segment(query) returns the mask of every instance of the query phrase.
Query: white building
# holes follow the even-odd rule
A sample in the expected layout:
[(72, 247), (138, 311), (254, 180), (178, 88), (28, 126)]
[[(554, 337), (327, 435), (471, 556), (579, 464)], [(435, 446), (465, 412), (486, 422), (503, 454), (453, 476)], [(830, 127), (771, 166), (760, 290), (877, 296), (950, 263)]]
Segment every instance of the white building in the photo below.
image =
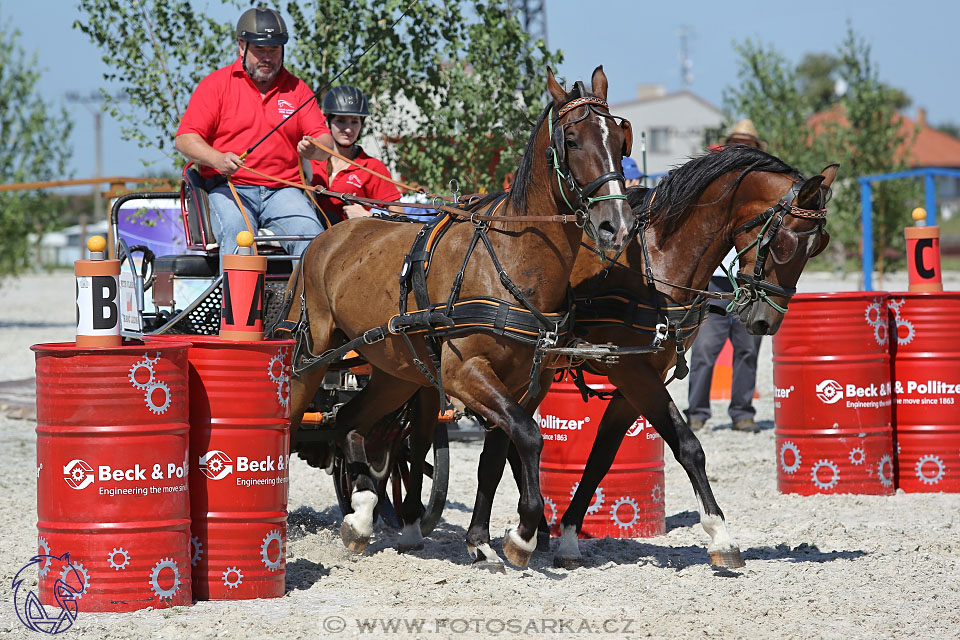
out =
[(662, 174), (692, 157), (701, 155), (706, 151), (708, 142), (715, 143), (725, 120), (721, 110), (686, 89), (668, 94), (663, 84), (638, 85), (636, 100), (611, 106), (611, 112), (632, 121), (634, 140), (632, 156), (642, 168), (640, 137), (642, 131), (646, 131), (647, 149), (647, 173), (651, 175)]

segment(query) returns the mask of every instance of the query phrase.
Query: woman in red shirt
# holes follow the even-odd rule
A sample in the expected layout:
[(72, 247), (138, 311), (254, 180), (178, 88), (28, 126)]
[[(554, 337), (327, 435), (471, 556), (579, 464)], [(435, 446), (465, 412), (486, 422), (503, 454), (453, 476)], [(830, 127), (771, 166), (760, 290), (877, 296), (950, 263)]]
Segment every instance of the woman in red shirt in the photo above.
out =
[[(366, 154), (356, 142), (359, 138), (365, 117), (369, 115), (367, 100), (360, 90), (352, 86), (342, 85), (329, 90), (323, 99), (322, 108), (339, 154), (381, 175), (391, 176), (381, 161)], [(392, 202), (400, 199), (400, 193), (395, 185), (335, 156), (331, 156), (327, 161), (310, 161), (313, 172), (312, 184), (337, 192), (373, 199)], [(336, 221), (350, 218), (371, 216), (371, 211), (360, 204), (347, 204), (342, 200), (327, 196), (317, 195), (317, 201), (322, 210)], [(389, 208), (398, 213), (403, 213), (401, 205)]]

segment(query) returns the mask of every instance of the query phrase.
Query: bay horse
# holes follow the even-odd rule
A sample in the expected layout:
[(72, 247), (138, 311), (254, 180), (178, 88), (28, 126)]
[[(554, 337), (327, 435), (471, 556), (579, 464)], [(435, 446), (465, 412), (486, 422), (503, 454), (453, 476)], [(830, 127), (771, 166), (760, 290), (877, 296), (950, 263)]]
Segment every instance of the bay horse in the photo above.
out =
[[(290, 284), (297, 295), (287, 318), (307, 327), (311, 351), (315, 353), (360, 340), (356, 349), (373, 368), (369, 383), (338, 412), (336, 420), (355, 487), (351, 500), (353, 512), (344, 517), (340, 535), (350, 550), (363, 551), (371, 534), (377, 494), (362, 442), (380, 418), (398, 409), (420, 390), (441, 380), (444, 389), (503, 433), (517, 448), (522, 469), (518, 525), (511, 526), (504, 539), (503, 552), (516, 566), (525, 567), (536, 544), (537, 524), (543, 512), (538, 473), (542, 438), (537, 424), (517, 400), (531, 382), (531, 364), (539, 346), (504, 335), (465, 327), (442, 338), (439, 355), (432, 361), (425, 331), (404, 332), (392, 319), (407, 302), (397, 283), (410, 266), (420, 226), (364, 217), (337, 224), (313, 240), (302, 257), (302, 279)], [(430, 255), (424, 285), (444, 296), (491, 300), (511, 293), (515, 305), (560, 317), (568, 308), (568, 280), (586, 228), (593, 233), (599, 252), (621, 250), (635, 221), (627, 201), (620, 165), (622, 154), (629, 151), (629, 125), (610, 115), (606, 102), (608, 82), (601, 66), (592, 73), (590, 93), (579, 81), (568, 94), (548, 70), (547, 88), (551, 98), (528, 141), (510, 192), (486, 197), (470, 210), (487, 221), (465, 215), (449, 224)], [(411, 453), (413, 463), (420, 466), (433, 438), (440, 395), (420, 392)], [(423, 546), (419, 526), (421, 469), (411, 467), (409, 491), (400, 511), (405, 524), (401, 543), (406, 549)], [(328, 367), (323, 365), (296, 375), (292, 383), (291, 411), (294, 434)], [(489, 545), (489, 537), (468, 539), (468, 548), (475, 558), (503, 563)], [(496, 483), (481, 461), (478, 474), (487, 493)], [(485, 250), (472, 254), (482, 225), (486, 225)], [(375, 340), (359, 339), (375, 328), (390, 324)]]
[[(686, 364), (681, 356), (692, 343), (706, 308), (703, 289), (731, 247), (736, 247), (740, 266), (736, 291), (729, 310), (736, 312), (752, 335), (772, 335), (778, 330), (805, 263), (828, 245), (825, 204), (839, 165), (833, 164), (809, 179), (771, 154), (741, 144), (694, 159), (671, 172), (651, 193), (632, 189), (627, 193), (642, 224), (640, 234), (613, 263), (599, 264), (595, 248), (588, 238), (571, 275), (576, 297), (577, 330), (593, 343), (610, 342), (623, 347), (649, 344), (659, 322), (668, 326), (663, 351), (623, 358), (615, 365), (589, 365), (618, 389), (605, 410), (579, 486), (561, 519), (561, 538), (553, 560), (556, 567), (575, 568), (582, 562), (577, 539), (586, 513), (629, 428), (642, 415), (652, 424), (689, 476), (699, 507), (701, 524), (710, 537), (709, 559), (717, 567), (736, 568), (744, 565), (738, 545), (729, 533), (705, 471), (705, 456), (699, 441), (673, 402), (665, 382), (671, 367), (682, 377)], [(486, 439), (497, 439), (494, 431)]]

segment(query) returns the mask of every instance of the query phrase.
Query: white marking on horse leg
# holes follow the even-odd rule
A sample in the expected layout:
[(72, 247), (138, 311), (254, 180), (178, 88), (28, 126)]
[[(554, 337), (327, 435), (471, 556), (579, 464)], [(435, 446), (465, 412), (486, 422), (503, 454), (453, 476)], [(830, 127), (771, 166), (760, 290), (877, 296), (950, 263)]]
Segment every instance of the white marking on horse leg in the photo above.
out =
[(578, 537), (575, 525), (562, 525), (560, 540), (556, 554), (559, 557), (567, 559), (580, 559), (581, 555), (579, 550)]
[(358, 535), (365, 537), (371, 536), (373, 531), (373, 513), (378, 501), (376, 493), (369, 491), (355, 491), (351, 498), (351, 504), (354, 510), (353, 513), (349, 514), (344, 517), (344, 522), (348, 523)]
[(729, 533), (723, 519), (717, 515), (707, 515), (699, 496), (697, 496), (701, 524), (704, 529), (711, 538), (711, 542), (708, 547), (708, 551), (716, 551), (739, 550), (739, 546)]
[(505, 531), (505, 535), (517, 546), (524, 550), (532, 553), (535, 549), (537, 540), (536, 531), (529, 541), (524, 541), (517, 531), (519, 525), (510, 525)]
[(468, 544), (468, 551), (471, 557), (475, 562), (482, 561), (497, 563), (502, 563), (502, 560), (492, 548), (489, 543), (482, 543), (475, 546)]

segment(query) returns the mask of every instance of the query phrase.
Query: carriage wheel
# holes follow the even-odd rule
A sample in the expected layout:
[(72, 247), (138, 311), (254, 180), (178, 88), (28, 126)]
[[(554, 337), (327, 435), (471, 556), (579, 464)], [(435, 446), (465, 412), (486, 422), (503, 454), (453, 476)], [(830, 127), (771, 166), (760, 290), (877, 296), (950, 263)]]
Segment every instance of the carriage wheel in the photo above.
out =
[[(446, 423), (438, 423), (433, 446), (433, 462), (424, 463), (424, 485), (429, 491), (429, 497), (421, 521), (421, 533), (425, 536), (430, 534), (439, 522), (445, 505), (449, 478), (449, 451), (447, 427)], [(409, 445), (405, 439), (395, 452), (390, 475), (378, 483), (378, 504), (375, 510), (375, 519), (379, 515), (387, 525), (393, 528), (402, 528), (402, 522), (397, 511), (403, 500), (409, 482), (410, 454)], [(341, 512), (345, 515), (352, 512), (351, 497), (354, 485), (347, 472), (343, 452), (338, 448), (334, 459), (333, 472), (334, 486)]]
[[(429, 535), (440, 521), (446, 500), (449, 476), (449, 446), (447, 425), (444, 421), (437, 424), (432, 450), (433, 454), (433, 462), (424, 462), (424, 487), (428, 489), (429, 495), (421, 520), (421, 533), (425, 536)], [(410, 448), (406, 440), (397, 453), (389, 480), (391, 505), (394, 511), (401, 505), (409, 485), (410, 459)]]

